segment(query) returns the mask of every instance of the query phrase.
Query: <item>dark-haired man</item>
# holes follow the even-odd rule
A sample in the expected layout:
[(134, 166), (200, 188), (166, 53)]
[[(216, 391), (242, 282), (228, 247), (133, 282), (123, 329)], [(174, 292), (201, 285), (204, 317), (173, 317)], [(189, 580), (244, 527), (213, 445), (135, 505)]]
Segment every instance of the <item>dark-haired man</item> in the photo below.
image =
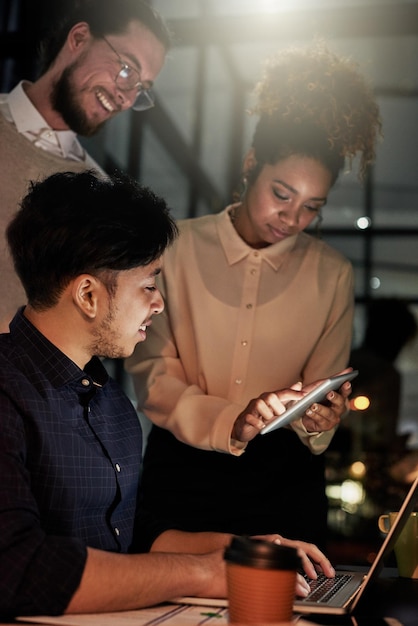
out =
[[(32, 185), (6, 232), (17, 274), (24, 285), (28, 304), (18, 310), (10, 325), (10, 332), (0, 335), (0, 620), (22, 615), (113, 611), (143, 607), (184, 595), (211, 597), (225, 596), (226, 588), (222, 549), (229, 543), (232, 535), (220, 533), (189, 533), (167, 528), (163, 521), (149, 520), (156, 532), (149, 553), (138, 553), (145, 514), (138, 505), (137, 493), (142, 455), (142, 429), (132, 402), (106, 372), (99, 357), (123, 358), (131, 355), (137, 343), (144, 341), (153, 316), (162, 312), (164, 303), (156, 285), (163, 253), (177, 235), (177, 228), (161, 198), (125, 177), (99, 177), (88, 171), (80, 173), (57, 173)], [(334, 573), (327, 559), (315, 546), (279, 538), (281, 542), (301, 548), (305, 571), (315, 578), (315, 570), (307, 555), (330, 576)], [(299, 577), (298, 593), (306, 594), (306, 583)], [(278, 535), (268, 535), (269, 540), (278, 540)]]

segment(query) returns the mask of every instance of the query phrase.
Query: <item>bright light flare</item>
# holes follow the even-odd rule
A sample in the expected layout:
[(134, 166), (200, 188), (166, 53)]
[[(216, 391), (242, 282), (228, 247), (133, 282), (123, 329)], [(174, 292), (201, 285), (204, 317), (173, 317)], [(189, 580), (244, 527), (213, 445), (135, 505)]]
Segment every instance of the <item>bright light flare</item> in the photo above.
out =
[(360, 461), (353, 462), (350, 468), (350, 473), (353, 478), (355, 478), (360, 479), (364, 477), (366, 473), (366, 467), (364, 463)]
[(354, 506), (355, 505), (359, 505), (364, 499), (364, 490), (362, 484), (356, 481), (352, 480), (345, 480), (341, 486), (341, 500), (343, 504)]
[(256, 7), (258, 13), (278, 13), (282, 12), (295, 11), (310, 7), (312, 0), (280, 0), (280, 4), (277, 0), (258, 0)]
[(350, 409), (356, 411), (363, 411), (369, 408), (369, 407), (371, 403), (370, 399), (366, 396), (357, 396), (351, 399), (350, 400)]
[(372, 223), (370, 218), (366, 216), (362, 216), (356, 220), (356, 227), (360, 230), (365, 230), (369, 228), (370, 228), (371, 224)]

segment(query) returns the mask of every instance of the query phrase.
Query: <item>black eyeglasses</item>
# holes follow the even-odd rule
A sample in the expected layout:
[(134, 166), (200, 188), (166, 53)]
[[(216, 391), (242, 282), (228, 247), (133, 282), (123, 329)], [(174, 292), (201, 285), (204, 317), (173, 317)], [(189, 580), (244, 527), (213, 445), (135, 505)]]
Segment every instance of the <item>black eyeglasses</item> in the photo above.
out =
[(144, 87), (140, 79), (140, 75), (138, 71), (129, 65), (123, 60), (115, 49), (105, 37), (101, 37), (107, 44), (117, 57), (119, 63), (121, 68), (115, 78), (115, 84), (123, 91), (137, 90), (137, 96), (131, 108), (137, 111), (142, 111), (150, 108), (154, 106), (154, 98), (152, 92), (148, 89)]

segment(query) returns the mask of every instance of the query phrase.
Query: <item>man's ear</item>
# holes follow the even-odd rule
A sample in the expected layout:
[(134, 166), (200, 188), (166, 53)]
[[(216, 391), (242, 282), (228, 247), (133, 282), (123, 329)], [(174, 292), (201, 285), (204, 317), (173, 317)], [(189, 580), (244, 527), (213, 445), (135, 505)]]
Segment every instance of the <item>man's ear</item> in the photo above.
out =
[(72, 27), (69, 32), (67, 36), (67, 41), (69, 48), (72, 52), (79, 52), (92, 38), (91, 32), (88, 23), (84, 22), (79, 22)]
[(91, 319), (96, 318), (98, 307), (100, 294), (103, 290), (103, 285), (93, 276), (89, 274), (84, 274), (79, 276), (73, 281), (71, 294), (75, 305), (80, 311), (84, 315)]
[(255, 156), (255, 152), (254, 148), (250, 148), (246, 155), (245, 155), (243, 163), (243, 172), (244, 176), (247, 176), (249, 172), (255, 168), (257, 164), (257, 161)]

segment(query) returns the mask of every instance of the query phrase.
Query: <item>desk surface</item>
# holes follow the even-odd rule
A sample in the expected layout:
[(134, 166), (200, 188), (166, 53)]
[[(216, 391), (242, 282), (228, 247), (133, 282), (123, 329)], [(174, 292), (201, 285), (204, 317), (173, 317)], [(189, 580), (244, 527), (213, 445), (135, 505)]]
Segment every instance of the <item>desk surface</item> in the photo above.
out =
[[(296, 618), (292, 625), (307, 626), (418, 626), (418, 580), (403, 579), (396, 576), (396, 570), (385, 570), (381, 576), (364, 595), (353, 616), (342, 617), (308, 616)], [(133, 611), (87, 615), (67, 615), (56, 617), (23, 618), (15, 622), (13, 626), (34, 623), (43, 626), (153, 626), (159, 625), (170, 626), (228, 626), (227, 608), (178, 604), (165, 604), (154, 607)]]
[[(50, 617), (28, 618), (17, 621), (13, 624), (2, 624), (2, 626), (22, 626), (32, 624), (40, 626), (152, 626), (160, 625), (169, 626), (231, 626), (228, 621), (226, 608), (197, 606), (193, 605), (165, 604), (147, 609), (117, 613), (112, 613), (89, 615), (68, 615), (56, 617)], [(317, 626), (311, 622), (304, 619), (298, 619), (297, 626)], [(281, 622), (279, 626), (295, 626), (295, 622)]]

